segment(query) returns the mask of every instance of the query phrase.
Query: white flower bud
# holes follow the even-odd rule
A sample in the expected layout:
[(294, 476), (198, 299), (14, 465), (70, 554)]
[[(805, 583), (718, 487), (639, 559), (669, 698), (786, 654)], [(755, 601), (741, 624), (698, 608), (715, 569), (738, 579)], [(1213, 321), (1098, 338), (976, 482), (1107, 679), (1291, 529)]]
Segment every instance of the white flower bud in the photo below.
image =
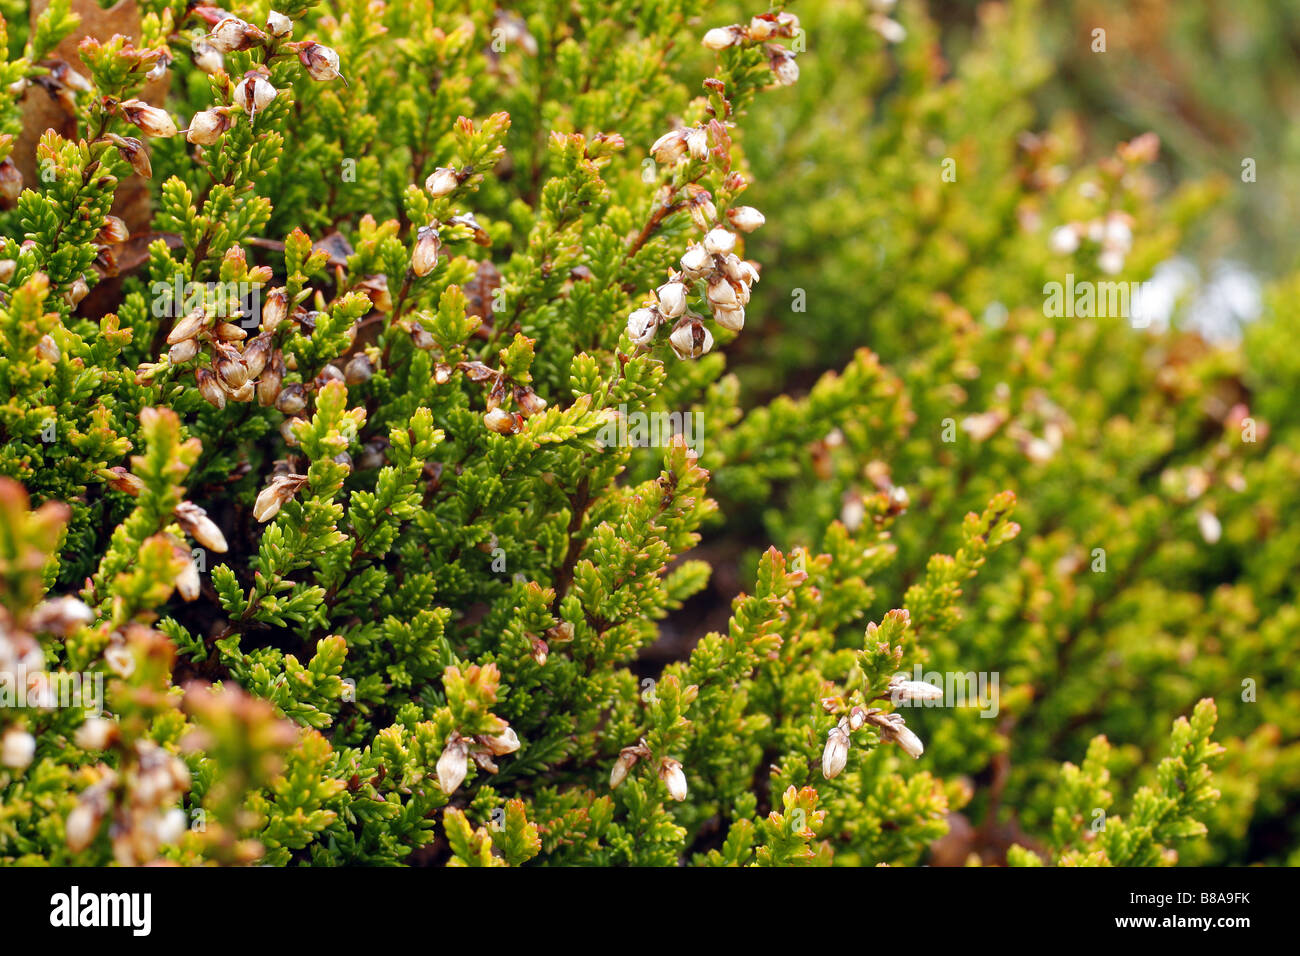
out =
[(627, 323), (627, 331), (629, 336), (635, 344), (643, 346), (653, 341), (659, 322), (659, 315), (654, 309), (643, 308), (634, 311), (629, 315)]
[(207, 515), (205, 510), (191, 502), (184, 501), (176, 506), (174, 513), (183, 529), (202, 546), (219, 553), (225, 553), (228, 546), (223, 534), (218, 527)]
[(719, 51), (735, 44), (738, 39), (736, 31), (730, 27), (712, 28), (707, 31), (702, 40), (703, 45), (710, 50)]
[(671, 319), (679, 317), (684, 313), (686, 308), (687, 290), (684, 284), (674, 281), (661, 286), (656, 292), (659, 310), (666, 318)]
[(34, 757), (36, 745), (36, 740), (30, 733), (11, 727), (5, 734), (0, 749), (0, 764), (11, 768), (22, 769), (28, 766)]
[(118, 732), (116, 722), (100, 717), (91, 717), (86, 720), (76, 732), (74, 739), (77, 746), (86, 750), (102, 750), (108, 747)]
[(458, 736), (453, 736), (452, 740), (448, 743), (437, 763), (436, 770), (440, 788), (448, 795), (453, 794), (459, 787), (466, 777), (468, 748), (465, 742)]
[(91, 806), (85, 803), (79, 803), (68, 815), (65, 825), (65, 834), (68, 847), (75, 853), (86, 848), (92, 841), (99, 827), (100, 817)]
[(895, 704), (905, 701), (915, 701), (938, 700), (942, 699), (944, 695), (944, 689), (924, 681), (911, 681), (896, 677), (889, 683), (888, 690), (892, 700)]
[(252, 117), (266, 108), (275, 99), (278, 91), (260, 74), (255, 73), (247, 76), (236, 85), (233, 97), (235, 103)]
[(283, 38), (291, 35), (293, 28), (293, 21), (287, 16), (272, 9), (269, 13), (266, 25), (267, 32), (276, 37)]
[(699, 127), (691, 130), (687, 135), (686, 140), (687, 149), (693, 158), (702, 161), (707, 160), (709, 152), (707, 128)]
[(1098, 257), (1098, 267), (1107, 274), (1112, 275), (1120, 273), (1123, 269), (1125, 261), (1124, 253), (1117, 249), (1104, 249)]
[(187, 829), (187, 821), (184, 811), (178, 808), (173, 808), (164, 815), (157, 826), (156, 835), (160, 842), (164, 844), (173, 844), (179, 841)]
[(681, 322), (674, 330), (670, 336), (670, 344), (679, 359), (697, 358), (710, 351), (713, 345), (713, 338), (710, 332), (697, 320)]
[(454, 169), (442, 167), (437, 169), (426, 179), (425, 186), (427, 191), (437, 199), (452, 193), (459, 185), (459, 179)]
[(690, 276), (698, 276), (708, 271), (712, 263), (712, 258), (701, 244), (692, 244), (682, 256), (680, 262), (683, 272)]
[(765, 218), (761, 212), (752, 206), (739, 206), (728, 209), (727, 216), (733, 227), (745, 233), (753, 232), (765, 223)]
[(850, 743), (849, 734), (838, 725), (829, 732), (823, 754), (822, 763), (823, 776), (827, 779), (832, 779), (840, 774), (846, 766)]
[(771, 69), (778, 84), (782, 86), (790, 86), (797, 82), (799, 75), (799, 68), (794, 57), (786, 52), (773, 58), (770, 63)]
[(313, 79), (319, 81), (327, 81), (341, 76), (339, 69), (340, 60), (337, 52), (331, 48), (315, 42), (306, 45), (299, 52), (299, 60)]
[(716, 275), (708, 282), (707, 295), (708, 300), (713, 307), (723, 309), (733, 309), (739, 306), (735, 288), (725, 276)]
[(727, 255), (734, 250), (736, 242), (736, 235), (723, 227), (718, 227), (711, 230), (705, 237), (703, 244), (707, 253), (714, 255)]
[(714, 310), (712, 314), (714, 319), (722, 328), (735, 332), (743, 330), (745, 319), (744, 308), (736, 307), (734, 308), (719, 308)]
[(901, 43), (906, 37), (906, 29), (898, 22), (890, 18), (876, 14), (868, 18), (869, 25), (887, 42), (893, 44)]
[(1198, 528), (1206, 544), (1214, 545), (1220, 540), (1222, 532), (1222, 526), (1219, 518), (1211, 510), (1203, 509), (1198, 512), (1197, 517)]
[(220, 109), (209, 109), (195, 114), (186, 133), (186, 140), (192, 144), (206, 146), (215, 144), (219, 139), (231, 126), (231, 121), (227, 113)]
[(686, 799), (688, 790), (686, 778), (679, 761), (671, 758), (665, 758), (661, 763), (659, 774), (660, 778), (666, 786), (670, 796), (674, 800), (680, 802)]
[(650, 152), (656, 161), (665, 165), (672, 165), (685, 154), (687, 150), (686, 140), (687, 134), (685, 130), (677, 129), (663, 135), (651, 147)]
[(1048, 242), (1049, 248), (1053, 253), (1060, 255), (1070, 255), (1078, 249), (1080, 241), (1079, 234), (1073, 226), (1064, 225), (1056, 228), (1050, 233)]

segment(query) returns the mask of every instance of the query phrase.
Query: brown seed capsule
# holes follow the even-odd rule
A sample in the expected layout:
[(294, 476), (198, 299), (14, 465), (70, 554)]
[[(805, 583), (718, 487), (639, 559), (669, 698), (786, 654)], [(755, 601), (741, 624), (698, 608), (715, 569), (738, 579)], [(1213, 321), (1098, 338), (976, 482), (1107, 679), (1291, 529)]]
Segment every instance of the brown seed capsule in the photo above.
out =
[(318, 385), (322, 387), (332, 382), (345, 382), (345, 375), (337, 366), (331, 363), (323, 367), (317, 378)]
[(362, 384), (372, 377), (374, 370), (373, 365), (368, 357), (363, 354), (358, 354), (348, 361), (344, 371), (346, 383), (350, 385)]
[(262, 329), (267, 332), (272, 331), (285, 319), (288, 313), (288, 302), (285, 288), (278, 288), (270, 291), (262, 308), (261, 323)]
[(229, 342), (242, 341), (247, 338), (247, 331), (238, 325), (228, 322), (220, 322), (214, 327), (213, 332), (214, 337), (223, 342)]
[(202, 328), (206, 317), (201, 307), (189, 313), (176, 324), (166, 340), (168, 344), (175, 344), (196, 336)]
[(267, 408), (274, 404), (281, 392), (282, 380), (285, 373), (284, 361), (281, 353), (276, 352), (272, 356), (257, 384), (257, 395), (259, 404)]
[(282, 437), (287, 444), (292, 447), (297, 447), (300, 443), (295, 431), (299, 425), (304, 423), (305, 420), (301, 418), (287, 418), (281, 425), (279, 429)]
[(226, 404), (226, 392), (219, 384), (215, 375), (207, 368), (196, 369), (196, 381), (198, 389), (205, 400), (218, 409), (223, 409)]
[(111, 245), (125, 242), (130, 236), (130, 232), (124, 221), (116, 216), (110, 215), (105, 218), (105, 223), (98, 236), (100, 242)]
[(275, 401), (275, 407), (284, 414), (293, 415), (303, 410), (306, 406), (306, 393), (304, 387), (299, 383), (292, 383), (283, 387)]
[(484, 419), (486, 425), (490, 430), (503, 435), (512, 433), (514, 429), (513, 416), (503, 409), (499, 408), (494, 408), (485, 414)]
[(198, 354), (198, 339), (190, 338), (175, 344), (169, 349), (168, 358), (172, 365), (180, 365), (193, 359)]
[(135, 98), (122, 101), (119, 105), (122, 115), (131, 123), (141, 129), (146, 135), (164, 138), (175, 136), (178, 130), (170, 115), (164, 110), (153, 106), (141, 100)]
[(439, 232), (433, 225), (420, 227), (411, 262), (411, 272), (418, 277), (423, 277), (429, 274), (437, 265), (441, 246)]
[(547, 401), (529, 388), (516, 388), (513, 393), (515, 401), (523, 415), (527, 417), (541, 412), (547, 407)]
[(90, 292), (89, 286), (84, 277), (78, 277), (72, 284), (67, 293), (67, 298), (70, 304), (75, 308)]
[(140, 140), (134, 137), (124, 137), (109, 133), (106, 138), (116, 146), (122, 156), (132, 167), (135, 173), (146, 179), (152, 178), (152, 168), (148, 154)]
[(215, 363), (215, 369), (222, 382), (232, 391), (239, 389), (249, 380), (249, 371), (242, 361), (239, 352), (229, 346), (218, 345)]
[(247, 343), (242, 354), (242, 360), (247, 369), (249, 379), (255, 379), (260, 376), (270, 360), (272, 349), (272, 339), (270, 334), (263, 332)]

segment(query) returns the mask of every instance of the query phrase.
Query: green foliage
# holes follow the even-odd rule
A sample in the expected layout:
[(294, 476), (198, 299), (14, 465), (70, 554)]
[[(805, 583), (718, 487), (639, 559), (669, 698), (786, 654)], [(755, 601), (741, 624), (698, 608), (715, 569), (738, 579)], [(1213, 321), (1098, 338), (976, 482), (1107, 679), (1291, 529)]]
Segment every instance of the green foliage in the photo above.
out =
[[(17, 196), (0, 256), (0, 669), (103, 683), (100, 709), (0, 701), (0, 862), (328, 865), (877, 865), (975, 856), (1014, 863), (1147, 865), (1241, 857), (1249, 821), (1277, 815), (1300, 789), (1292, 708), (1262, 692), (1290, 685), (1293, 578), (1267, 564), (1296, 554), (1280, 521), (1298, 468), (1283, 443), (1237, 441), (1243, 354), (1179, 332), (1135, 333), (1118, 321), (1049, 318), (1041, 287), (1065, 267), (1096, 280), (1097, 242), (1063, 258), (1047, 246), (1048, 227), (1124, 214), (1136, 225), (1124, 267), (1137, 275), (1175, 247), (1181, 225), (1209, 200), (1196, 187), (1157, 203), (1143, 178), (1149, 142), (1088, 165), (1063, 120), (1032, 142), (1018, 136), (1035, 118), (1025, 95), (1045, 75), (1033, 2), (991, 8), (975, 46), (944, 76), (929, 45), (936, 28), (905, 2), (901, 44), (860, 3), (814, 0), (801, 13), (727, 12), (673, 0), (595, 5), (293, 3), (258, 28), (174, 3), (147, 2), (142, 40), (82, 44), (84, 91), (52, 79), (75, 107), (76, 137), (46, 133), (38, 152), (56, 174)], [(923, 710), (905, 676), (917, 669), (1002, 679), (966, 707)], [(154, 225), (129, 262), (112, 203), (128, 175), (150, 175)], [(57, 3), (4, 76), (34, 75), (70, 21)], [(1286, 357), (1260, 362), (1261, 406), (1294, 431)], [(172, 79), (165, 110), (132, 103), (159, 63)], [(1236, 779), (1211, 784), (1216, 714)], [(1088, 827), (1120, 784), (1133, 798), (1098, 831)], [(648, 448), (628, 436), (645, 422), (670, 421)], [(1260, 709), (1233, 696), (1257, 674)], [(1196, 545), (1212, 510), (1223, 540)], [(20, 109), (10, 88), (0, 116), (7, 132)], [(785, 305), (802, 288), (817, 321)], [(938, 176), (944, 155), (958, 159), (955, 184)], [(1107, 572), (1093, 576), (1091, 548), (1104, 548)]]

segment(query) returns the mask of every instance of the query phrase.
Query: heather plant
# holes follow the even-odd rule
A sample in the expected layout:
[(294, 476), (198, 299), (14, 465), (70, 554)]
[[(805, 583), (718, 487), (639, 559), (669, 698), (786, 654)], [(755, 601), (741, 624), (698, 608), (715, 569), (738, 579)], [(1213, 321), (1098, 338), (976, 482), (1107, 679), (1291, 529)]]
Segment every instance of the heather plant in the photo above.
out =
[[(0, 675), (0, 859), (6, 863), (760, 865), (967, 862), (1152, 865), (1229, 853), (1296, 788), (1287, 709), (1289, 591), (1280, 516), (1296, 461), (1239, 393), (1245, 357), (1176, 331), (1136, 334), (1112, 317), (1065, 323), (1042, 309), (1042, 283), (1069, 263), (1085, 280), (1155, 263), (1203, 194), (1156, 199), (1143, 177), (1153, 139), (1078, 169), (1066, 129), (1020, 136), (1033, 117), (1003, 70), (1034, 80), (1032, 3), (990, 14), (986, 38), (951, 78), (938, 68), (922, 13), (825, 2), (795, 13), (689, 4), (288, 3), (234, 9), (148, 1), (119, 33), (83, 37), (73, 63), (54, 54), (79, 32), (70, 0), (54, 0), (27, 26), (11, 21), (0, 142), (6, 188), (0, 268)], [(39, 135), (28, 181), (11, 155), (33, 99), (53, 102), (73, 128)], [(989, 675), (963, 707), (943, 708), (928, 672)], [(139, 230), (125, 184), (144, 178), (151, 225)], [(662, 667), (651, 652), (667, 630), (693, 638)], [(803, 92), (809, 66), (849, 97)], [(879, 104), (864, 142), (839, 131)], [(962, 147), (949, 181), (935, 143)], [(1241, 698), (1241, 679), (1257, 680), (1260, 704)], [(1260, 373), (1291, 384), (1280, 357)], [(1229, 746), (1213, 741), (1221, 708)]]

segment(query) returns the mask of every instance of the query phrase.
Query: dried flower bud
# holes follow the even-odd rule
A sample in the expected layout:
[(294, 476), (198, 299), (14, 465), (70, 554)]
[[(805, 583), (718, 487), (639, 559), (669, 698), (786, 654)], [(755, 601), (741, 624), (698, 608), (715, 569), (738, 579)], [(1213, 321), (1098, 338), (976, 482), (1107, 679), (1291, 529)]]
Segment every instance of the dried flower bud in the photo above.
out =
[(629, 749), (624, 749), (620, 753), (611, 770), (610, 779), (610, 789), (616, 789), (625, 779), (630, 769), (638, 761), (638, 756)]
[(110, 133), (105, 137), (116, 146), (122, 156), (132, 167), (135, 173), (147, 179), (152, 177), (152, 170), (150, 161), (142, 142), (134, 137), (124, 137)]
[(517, 405), (524, 416), (529, 417), (544, 411), (548, 404), (546, 400), (529, 388), (516, 388), (513, 394)]
[(353, 385), (361, 384), (367, 381), (373, 376), (374, 370), (373, 362), (362, 352), (354, 356), (349, 360), (344, 370), (346, 384)]
[(687, 796), (687, 781), (679, 761), (671, 758), (666, 758), (661, 761), (659, 772), (660, 779), (664, 782), (671, 798), (676, 801), (684, 801)]
[(296, 432), (299, 425), (303, 424), (305, 420), (301, 418), (294, 417), (292, 418), (287, 418), (281, 424), (279, 430), (282, 437), (286, 444), (292, 447), (296, 447), (301, 444)]
[(711, 28), (704, 36), (702, 42), (705, 47), (714, 51), (719, 51), (738, 43), (741, 38), (739, 32), (733, 27)]
[(222, 533), (215, 523), (208, 517), (205, 510), (191, 502), (184, 501), (176, 506), (174, 513), (182, 528), (196, 541), (202, 546), (218, 553), (226, 553), (227, 543)]
[(411, 261), (411, 269), (413, 274), (418, 277), (423, 277), (429, 274), (437, 265), (441, 247), (439, 230), (431, 224), (420, 228), (417, 235), (417, 239)]
[(840, 774), (846, 766), (850, 744), (850, 736), (841, 726), (837, 726), (829, 732), (826, 744), (823, 753), (822, 764), (823, 776), (827, 779), (832, 779)]
[(8, 284), (12, 279), (16, 272), (17, 262), (13, 259), (0, 259), (0, 283)]
[(74, 308), (89, 294), (89, 286), (83, 275), (79, 277), (72, 284), (67, 293), (67, 299)]
[(218, 52), (225, 53), (246, 50), (267, 40), (266, 34), (250, 24), (236, 17), (225, 17), (215, 25), (207, 40)]
[(227, 399), (225, 390), (220, 386), (215, 375), (208, 368), (198, 368), (196, 372), (196, 383), (202, 397), (216, 408), (221, 409), (225, 407)]
[(707, 160), (709, 152), (707, 128), (703, 127), (697, 127), (688, 133), (686, 139), (687, 148), (692, 158), (702, 161)]
[(501, 756), (516, 752), (520, 745), (516, 732), (511, 728), (507, 727), (501, 734), (494, 736), (483, 736), (479, 738), (494, 756)]
[(716, 275), (708, 282), (707, 297), (711, 306), (724, 310), (737, 308), (740, 304), (737, 298), (736, 291), (731, 282), (725, 276)]
[(453, 794), (465, 779), (467, 772), (468, 747), (460, 735), (453, 734), (452, 738), (447, 744), (436, 765), (436, 770), (440, 788), (448, 795)]
[(270, 10), (266, 24), (266, 32), (277, 38), (284, 38), (292, 35), (293, 23), (291, 18), (274, 10)]
[(747, 31), (748, 35), (751, 40), (760, 42), (769, 38), (773, 33), (775, 29), (775, 25), (772, 20), (767, 19), (761, 16), (756, 16), (752, 18)]
[(268, 407), (274, 404), (281, 391), (283, 376), (285, 372), (284, 361), (281, 353), (275, 352), (272, 357), (267, 368), (261, 376), (256, 386), (258, 402), (264, 407)]
[(734, 282), (750, 285), (759, 281), (759, 274), (756, 268), (749, 262), (734, 255), (724, 256), (722, 269), (723, 273)]
[(195, 65), (204, 73), (212, 74), (224, 68), (224, 57), (220, 50), (205, 40), (199, 40), (193, 45), (194, 61)]
[(459, 177), (454, 169), (443, 167), (437, 168), (426, 180), (425, 189), (436, 198), (440, 198), (450, 194), (457, 189), (460, 184)]
[(58, 362), (61, 357), (61, 351), (51, 335), (45, 334), (38, 341), (35, 350), (38, 357), (53, 364)]
[(4, 208), (12, 208), (17, 201), (23, 189), (23, 178), (21, 172), (10, 158), (0, 159), (0, 205)]
[(485, 414), (484, 419), (485, 425), (491, 430), (499, 434), (511, 434), (514, 430), (514, 420), (510, 413), (500, 408), (493, 408)]
[(247, 372), (247, 380), (256, 379), (261, 375), (270, 360), (273, 348), (271, 334), (263, 332), (253, 338), (246, 346), (242, 354), (242, 360)]
[(109, 470), (111, 477), (106, 478), (109, 487), (137, 497), (145, 487), (142, 480), (121, 466), (115, 466)]
[(278, 475), (272, 479), (269, 485), (260, 492), (254, 504), (253, 515), (256, 521), (264, 523), (274, 518), (279, 512), (284, 504), (293, 498), (308, 478), (303, 475)]
[(100, 717), (89, 717), (76, 732), (74, 739), (77, 746), (85, 750), (103, 750), (110, 746), (119, 735), (117, 724), (113, 721)]
[(783, 50), (770, 60), (770, 67), (778, 84), (782, 86), (790, 86), (797, 82), (799, 75), (799, 69), (794, 56)]
[(893, 703), (897, 704), (906, 701), (941, 700), (944, 695), (943, 689), (924, 681), (910, 681), (896, 676), (888, 686), (888, 692)]
[(659, 322), (659, 315), (654, 309), (643, 308), (634, 311), (629, 315), (627, 323), (627, 331), (629, 336), (634, 343), (640, 346), (648, 345), (654, 338)]
[(184, 601), (191, 602), (197, 599), (201, 592), (201, 581), (198, 569), (194, 562), (187, 555), (184, 559), (181, 568), (174, 581), (176, 590)]
[(712, 265), (712, 258), (701, 244), (692, 244), (682, 256), (680, 262), (683, 272), (689, 277), (697, 277), (708, 271)]
[(340, 61), (338, 53), (331, 48), (315, 42), (309, 42), (299, 50), (299, 59), (310, 76), (316, 81), (328, 81), (342, 76), (339, 70)]
[(728, 255), (734, 250), (736, 242), (736, 235), (720, 226), (711, 230), (706, 236), (703, 244), (706, 251), (713, 255)]
[(884, 739), (897, 743), (903, 751), (914, 758), (918, 758), (924, 753), (924, 746), (920, 740), (906, 725), (901, 715), (894, 713), (882, 717), (877, 725), (881, 728)]
[(249, 371), (242, 361), (239, 352), (229, 346), (223, 345), (217, 345), (217, 354), (214, 365), (216, 373), (224, 385), (231, 391), (241, 388), (249, 379)]
[(278, 91), (259, 73), (248, 73), (236, 86), (233, 95), (234, 102), (252, 117), (267, 108), (277, 95)]
[(307, 400), (305, 387), (300, 383), (292, 383), (283, 387), (275, 401), (275, 408), (286, 415), (294, 415), (306, 408)]
[(734, 308), (718, 308), (713, 311), (712, 316), (719, 326), (730, 331), (737, 332), (743, 330), (745, 319), (745, 313), (743, 308), (738, 306)]
[(226, 131), (230, 129), (232, 122), (226, 110), (219, 108), (214, 108), (196, 113), (192, 118), (189, 127), (186, 132), (187, 141), (195, 145), (207, 146), (215, 144)]
[(687, 303), (687, 290), (685, 285), (676, 281), (672, 281), (661, 286), (656, 292), (660, 313), (669, 319), (677, 318), (685, 312)]
[(752, 206), (738, 206), (728, 210), (727, 217), (734, 228), (746, 233), (752, 232), (765, 224), (765, 218), (761, 212)]
[(170, 115), (164, 110), (153, 106), (141, 100), (132, 98), (121, 102), (118, 106), (126, 120), (141, 129), (146, 135), (164, 138), (174, 136), (178, 131), (176, 126)]
[(679, 359), (694, 358), (700, 357), (710, 351), (713, 345), (713, 337), (697, 318), (690, 318), (679, 323), (670, 336), (670, 344)]
[(45, 600), (34, 609), (28, 621), (29, 630), (38, 633), (50, 633), (65, 637), (74, 632), (78, 627), (91, 623), (95, 617), (94, 612), (82, 601), (69, 595)]
[(670, 165), (674, 163), (687, 153), (686, 134), (685, 130), (677, 129), (663, 135), (651, 146), (650, 152), (656, 161), (665, 165)]

